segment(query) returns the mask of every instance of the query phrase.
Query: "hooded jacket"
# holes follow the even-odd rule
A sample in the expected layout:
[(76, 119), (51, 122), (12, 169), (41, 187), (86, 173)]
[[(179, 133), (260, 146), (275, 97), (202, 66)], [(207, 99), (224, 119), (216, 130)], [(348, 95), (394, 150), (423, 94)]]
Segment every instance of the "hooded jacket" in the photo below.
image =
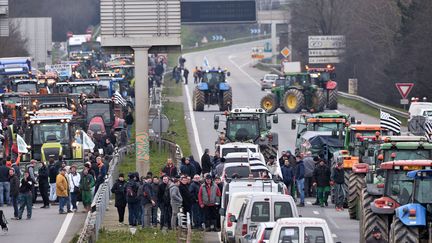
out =
[(183, 201), (183, 199), (180, 193), (179, 189), (178, 185), (177, 187), (174, 183), (172, 183), (169, 185), (170, 197), (170, 202), (172, 207), (179, 207), (182, 205)]

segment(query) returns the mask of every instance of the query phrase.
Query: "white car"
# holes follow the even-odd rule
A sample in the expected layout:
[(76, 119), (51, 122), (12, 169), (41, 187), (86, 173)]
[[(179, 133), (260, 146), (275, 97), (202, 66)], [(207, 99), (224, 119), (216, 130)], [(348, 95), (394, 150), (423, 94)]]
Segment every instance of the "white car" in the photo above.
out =
[(301, 218), (282, 218), (277, 220), (270, 235), (269, 242), (276, 243), (305, 243), (309, 242), (322, 243), (334, 243), (334, 241), (330, 230), (325, 220), (320, 218)]
[(270, 89), (272, 88), (274, 83), (279, 77), (278, 75), (274, 74), (267, 74), (260, 80), (261, 86), (261, 90), (264, 91), (266, 89)]
[(432, 102), (412, 102), (410, 105), (408, 113), (409, 113), (409, 117), (408, 122), (415, 116), (425, 116), (430, 117), (432, 114), (430, 113), (432, 110)]
[(241, 240), (242, 243), (270, 243), (269, 239), (275, 224), (275, 222), (266, 222), (258, 224), (257, 229), (255, 232), (245, 235)]

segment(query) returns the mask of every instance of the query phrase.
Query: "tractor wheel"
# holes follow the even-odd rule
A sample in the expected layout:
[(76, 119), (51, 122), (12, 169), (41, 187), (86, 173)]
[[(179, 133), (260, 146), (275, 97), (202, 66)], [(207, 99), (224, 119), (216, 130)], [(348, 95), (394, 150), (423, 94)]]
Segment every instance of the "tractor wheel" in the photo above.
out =
[(416, 227), (409, 227), (403, 224), (400, 219), (395, 216), (394, 215), (393, 220), (393, 221), (390, 227), (389, 242), (390, 243), (397, 243), (401, 242), (408, 243), (416, 243), (420, 242), (420, 238), (419, 229)]
[(230, 88), (229, 90), (224, 92), (223, 94), (222, 101), (222, 105), (220, 107), (220, 111), (226, 111), (231, 109), (232, 105), (232, 89)]
[[(352, 172), (352, 170), (350, 170), (346, 169), (345, 171), (344, 169), (344, 183), (343, 187), (345, 192), (348, 193), (348, 189), (349, 177)], [(348, 208), (348, 196), (345, 196), (344, 206), (342, 207), (347, 208)]]
[(304, 95), (300, 90), (294, 89), (290, 89), (286, 91), (284, 96), (282, 100), (283, 102), (282, 106), (281, 107), (284, 112), (289, 113), (296, 113), (300, 112), (303, 108), (305, 103), (305, 99)]
[(204, 92), (196, 88), (193, 93), (193, 110), (196, 111), (202, 111), (204, 110), (205, 102), (205, 97)]
[(376, 198), (368, 193), (366, 188), (363, 188), (362, 192), (361, 201), (362, 213), (361, 211), (359, 224), (360, 226), (360, 242), (365, 242), (372, 237), (371, 232), (375, 226), (379, 228), (382, 234), (382, 238), (386, 241), (388, 241), (388, 234), (389, 224), (387, 215), (383, 215), (375, 214), (371, 209), (370, 205)]
[(363, 186), (364, 186), (364, 174), (360, 174), (352, 173), (349, 175), (348, 188), (348, 210), (350, 218), (351, 219), (358, 219), (359, 217), (358, 213), (360, 209), (361, 206), (359, 204), (360, 201), (359, 198), (361, 194)]
[(260, 102), (262, 110), (263, 109), (267, 111), (265, 112), (272, 113), (277, 110), (277, 109), (279, 106), (276, 95), (271, 93), (272, 94), (268, 94), (262, 98)]
[(324, 111), (326, 100), (323, 92), (322, 89), (318, 89), (313, 95), (312, 100), (312, 107), (310, 107), (311, 112), (320, 112)]
[(338, 90), (337, 88), (332, 90), (327, 90), (328, 95), (327, 106), (328, 109), (334, 110), (338, 108)]

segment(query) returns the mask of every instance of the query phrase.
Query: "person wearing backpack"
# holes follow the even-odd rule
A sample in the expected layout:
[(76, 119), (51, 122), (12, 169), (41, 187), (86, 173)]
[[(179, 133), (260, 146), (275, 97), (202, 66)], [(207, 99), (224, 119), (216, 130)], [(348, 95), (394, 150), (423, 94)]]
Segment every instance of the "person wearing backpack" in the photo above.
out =
[(142, 221), (142, 228), (151, 226), (151, 224), (152, 206), (155, 205), (155, 201), (152, 199), (153, 195), (151, 184), (152, 179), (151, 176), (147, 176), (143, 179), (141, 187), (139, 187), (138, 194), (141, 200), (140, 201), (141, 206), (142, 210), (141, 223)]
[(135, 178), (137, 176), (133, 173), (134, 174), (129, 174), (129, 179), (126, 185), (126, 199), (128, 206), (129, 216), (128, 214), (129, 225), (132, 226), (137, 226), (139, 219), (139, 209), (140, 203), (139, 205), (138, 190), (138, 185)]

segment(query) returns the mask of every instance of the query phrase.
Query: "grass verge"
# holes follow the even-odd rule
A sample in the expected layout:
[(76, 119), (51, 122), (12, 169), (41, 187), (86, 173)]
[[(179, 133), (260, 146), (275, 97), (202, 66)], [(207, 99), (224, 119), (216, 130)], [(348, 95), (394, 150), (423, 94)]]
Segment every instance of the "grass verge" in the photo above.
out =
[(167, 73), (164, 77), (164, 87), (162, 91), (162, 95), (165, 97), (181, 97), (183, 93), (183, 85), (181, 84), (175, 84), (175, 82), (172, 78), (171, 73)]
[[(380, 110), (373, 107), (358, 101), (349, 99), (339, 96), (338, 98), (338, 102), (343, 105), (351, 108), (356, 110), (361, 113), (369, 115), (375, 117), (379, 118), (380, 114)], [(403, 117), (398, 116), (394, 116), (402, 122), (402, 126), (407, 126), (407, 119)]]
[[(133, 235), (127, 231), (108, 231), (101, 228), (99, 235), (98, 243), (124, 242), (133, 243), (143, 242), (150, 243), (154, 243), (167, 242), (165, 243), (173, 242), (177, 242), (176, 232), (172, 231), (165, 232), (155, 229), (151, 229), (141, 229), (137, 230), (135, 235)], [(192, 234), (192, 240), (191, 242), (195, 243), (199, 243), (204, 242), (203, 237), (204, 233), (199, 231), (194, 231)]]
[(166, 139), (176, 143), (180, 146), (182, 150), (184, 155), (187, 156), (191, 155), (190, 145), (186, 125), (184, 113), (183, 102), (165, 102), (163, 108), (163, 113), (169, 118), (170, 122), (169, 130), (171, 135), (166, 134), (162, 137)]

